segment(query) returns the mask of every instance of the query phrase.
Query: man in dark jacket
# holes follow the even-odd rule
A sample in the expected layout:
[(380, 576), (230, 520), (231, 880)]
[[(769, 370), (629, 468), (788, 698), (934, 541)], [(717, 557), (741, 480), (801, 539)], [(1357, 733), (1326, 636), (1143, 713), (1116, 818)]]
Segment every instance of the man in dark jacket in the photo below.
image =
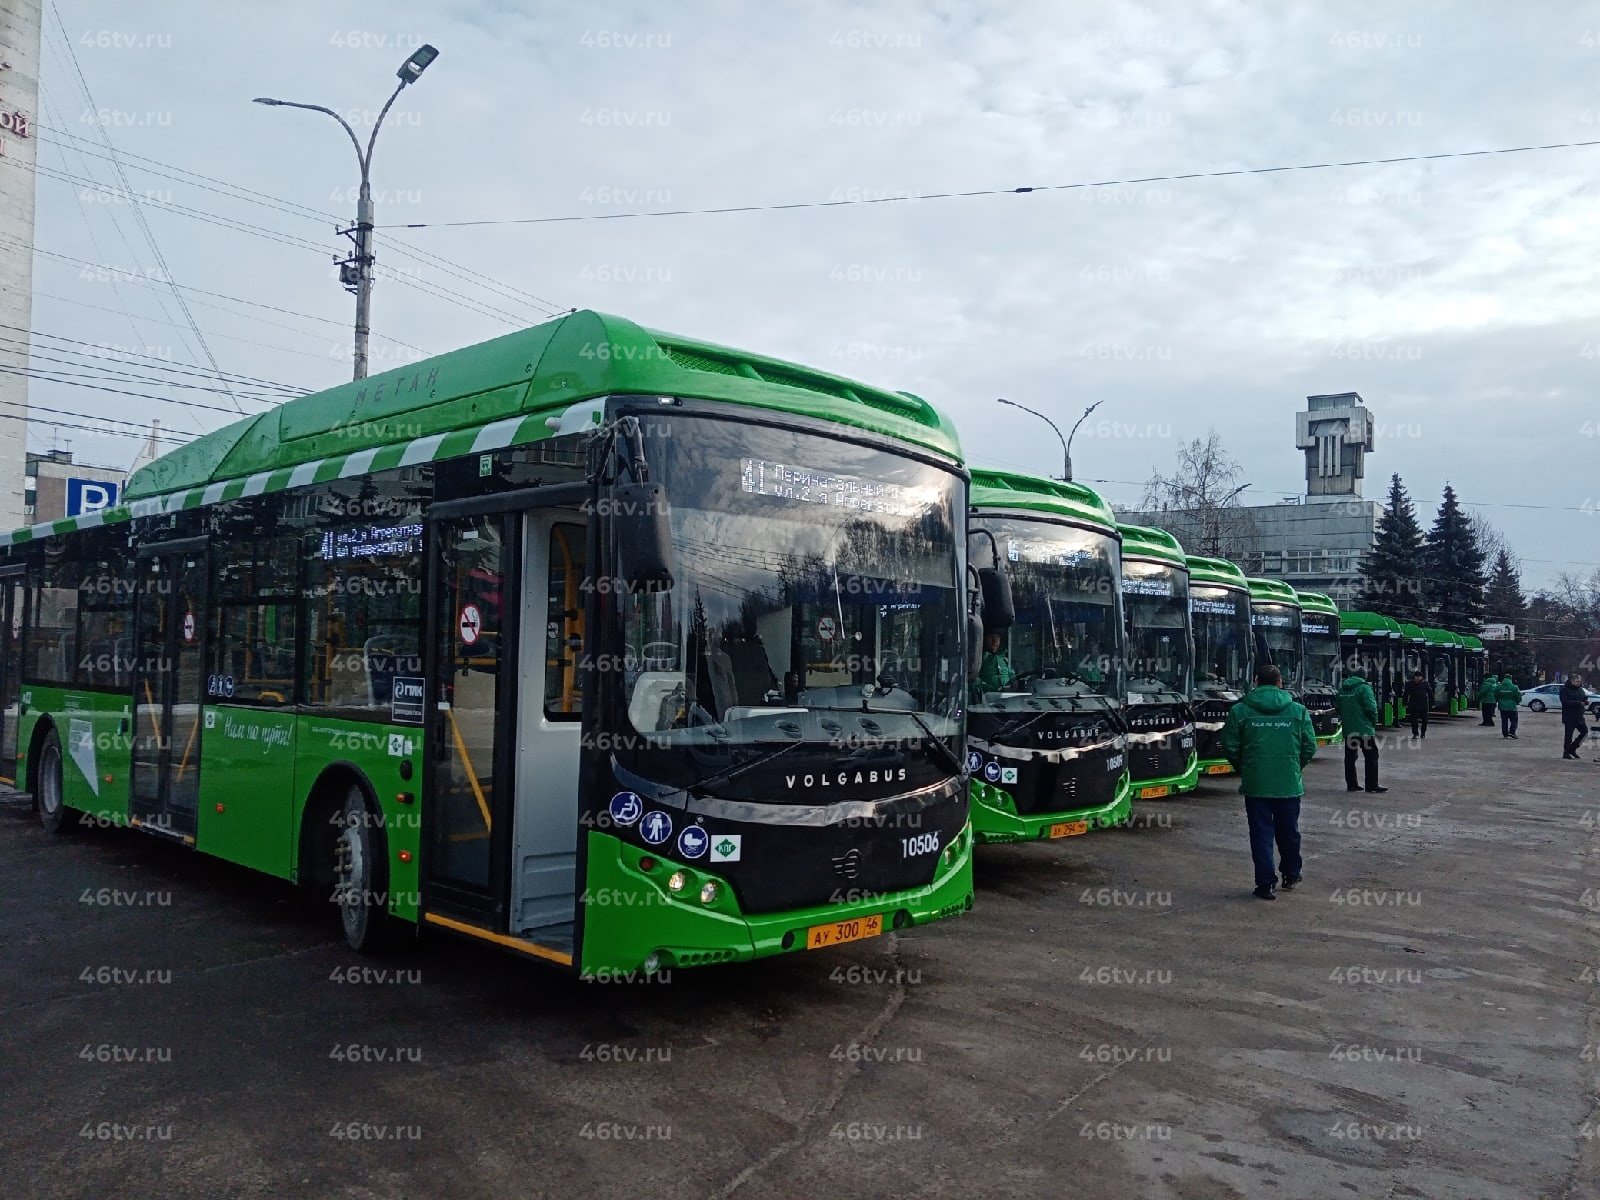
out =
[(1495, 693), (1498, 685), (1498, 677), (1492, 674), (1487, 674), (1480, 685), (1477, 698), (1482, 716), (1481, 725), (1491, 727), (1494, 723), (1494, 716), (1496, 705)]
[(1580, 675), (1572, 675), (1561, 687), (1559, 693), (1564, 728), (1563, 759), (1579, 759), (1578, 748), (1589, 732), (1586, 718), (1587, 694)]
[(1357, 782), (1355, 765), (1358, 751), (1363, 758), (1365, 790), (1371, 793), (1381, 793), (1389, 790), (1378, 783), (1379, 754), (1376, 732), (1378, 713), (1376, 701), (1372, 688), (1360, 673), (1350, 673), (1345, 676), (1336, 699), (1345, 741), (1344, 761), (1347, 790), (1358, 791), (1363, 789)]
[(1230, 709), (1220, 740), (1223, 753), (1241, 776), (1241, 791), (1245, 797), (1255, 879), (1254, 895), (1260, 899), (1275, 900), (1277, 880), (1273, 851), (1276, 844), (1285, 892), (1301, 881), (1302, 863), (1298, 823), (1303, 787), (1302, 770), (1316, 755), (1315, 732), (1307, 710), (1281, 687), (1281, 672), (1269, 662), (1258, 667), (1255, 674), (1257, 686)]
[(1413, 740), (1426, 737), (1433, 692), (1420, 671), (1415, 671), (1405, 690), (1405, 700), (1411, 727), (1411, 735)]
[(1500, 712), (1502, 736), (1514, 739), (1518, 737), (1517, 730), (1522, 692), (1511, 674), (1507, 673), (1500, 681), (1495, 690), (1496, 701)]

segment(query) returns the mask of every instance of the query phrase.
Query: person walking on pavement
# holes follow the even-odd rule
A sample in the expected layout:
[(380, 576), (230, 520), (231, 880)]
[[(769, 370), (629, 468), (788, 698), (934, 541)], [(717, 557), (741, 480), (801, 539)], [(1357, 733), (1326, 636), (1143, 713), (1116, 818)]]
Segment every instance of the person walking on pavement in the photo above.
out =
[(1432, 699), (1432, 691), (1420, 671), (1416, 671), (1407, 685), (1405, 692), (1405, 701), (1410, 722), (1412, 740), (1425, 739), (1427, 734), (1429, 715)]
[(1304, 788), (1301, 770), (1315, 757), (1316, 745), (1314, 728), (1307, 710), (1282, 688), (1281, 670), (1271, 663), (1258, 665), (1255, 674), (1256, 687), (1230, 709), (1220, 740), (1224, 755), (1240, 774), (1247, 815), (1255, 881), (1254, 896), (1267, 900), (1275, 899), (1278, 881), (1273, 854), (1276, 845), (1284, 891), (1289, 891), (1302, 880), (1302, 865), (1299, 814)]
[(1481, 684), (1478, 691), (1477, 699), (1482, 715), (1481, 725), (1493, 727), (1496, 704), (1495, 694), (1498, 684), (1498, 677), (1492, 674), (1487, 674)]
[(1363, 786), (1357, 782), (1356, 761), (1358, 752), (1363, 759), (1365, 792), (1382, 793), (1389, 789), (1378, 784), (1379, 753), (1376, 732), (1378, 713), (1374, 691), (1361, 674), (1353, 673), (1345, 676), (1335, 700), (1344, 734), (1344, 762), (1347, 791), (1361, 791)]
[(1496, 688), (1495, 696), (1500, 713), (1502, 736), (1513, 739), (1518, 737), (1517, 731), (1521, 698), (1521, 690), (1509, 672), (1500, 681)]
[(1587, 694), (1580, 675), (1572, 675), (1562, 685), (1559, 692), (1563, 722), (1563, 759), (1579, 759), (1578, 749), (1589, 732), (1586, 716)]

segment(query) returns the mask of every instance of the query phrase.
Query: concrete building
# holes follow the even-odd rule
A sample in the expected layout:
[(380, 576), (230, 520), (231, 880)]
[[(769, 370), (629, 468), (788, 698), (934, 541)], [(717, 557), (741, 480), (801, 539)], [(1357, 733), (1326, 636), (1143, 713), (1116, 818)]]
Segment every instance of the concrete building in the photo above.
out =
[(1374, 544), (1383, 504), (1361, 498), (1366, 455), (1374, 450), (1374, 422), (1358, 393), (1307, 396), (1307, 408), (1296, 414), (1295, 444), (1305, 459), (1305, 493), (1276, 504), (1236, 507), (1206, 511), (1192, 509), (1119, 513), (1119, 519), (1168, 529), (1195, 554), (1196, 530), (1216, 535), (1231, 548), (1226, 552), (1247, 574), (1282, 579), (1298, 589), (1325, 592), (1342, 608), (1352, 608), (1360, 586), (1360, 564)]
[(18, 524), (36, 524), (78, 515), (114, 505), (120, 498), (128, 473), (117, 468), (95, 466), (74, 462), (71, 451), (58, 449), (42, 453), (27, 452), (24, 498), (25, 512)]
[(32, 264), (34, 235), (36, 142), (33, 125), (37, 107), (42, 17), (42, 0), (5, 0), (0, 3), (0, 156), (8, 161), (0, 166), (0, 305), (0, 332), (7, 334), (0, 347), (0, 451), (0, 529), (12, 529), (28, 522), (24, 498), (28, 403), (28, 332), (32, 327)]

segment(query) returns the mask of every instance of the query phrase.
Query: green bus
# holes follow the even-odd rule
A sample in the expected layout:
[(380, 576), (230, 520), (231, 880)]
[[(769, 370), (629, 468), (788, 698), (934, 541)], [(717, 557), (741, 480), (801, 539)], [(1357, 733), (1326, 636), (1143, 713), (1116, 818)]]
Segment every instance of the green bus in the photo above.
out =
[(973, 470), (968, 536), (970, 561), (1001, 569), (1009, 580), (1014, 617), (1007, 630), (986, 630), (985, 666), (973, 686), (967, 717), (972, 824), (979, 841), (1000, 842), (1067, 837), (1126, 822), (1131, 808), (1126, 731), (1122, 714), (1125, 646), (1120, 588), (1119, 536), (1112, 511), (1093, 490), (1081, 485), (1001, 471)]
[(1336, 604), (1325, 594), (1295, 589), (1301, 612), (1302, 669), (1299, 699), (1310, 715), (1318, 744), (1326, 745), (1338, 740), (1342, 733), (1335, 700), (1340, 680), (1340, 618)]
[(1393, 726), (1403, 719), (1403, 702), (1398, 685), (1404, 663), (1401, 625), (1392, 618), (1372, 612), (1353, 610), (1340, 612), (1341, 671), (1345, 675), (1359, 673), (1372, 686), (1379, 713), (1379, 727)]
[(1250, 596), (1251, 623), (1256, 664), (1269, 662), (1279, 667), (1284, 688), (1298, 701), (1303, 685), (1302, 615), (1297, 593), (1290, 585), (1276, 579), (1252, 577), (1247, 579)]
[(1426, 652), (1430, 670), (1424, 674), (1430, 680), (1433, 696), (1432, 711), (1448, 715), (1458, 715), (1464, 707), (1463, 683), (1466, 663), (1465, 646), (1459, 634), (1441, 628), (1427, 627), (1421, 630), (1426, 640)]
[(1473, 635), (1462, 635), (1464, 668), (1464, 678), (1459, 711), (1465, 713), (1472, 713), (1477, 707), (1477, 696), (1483, 680), (1486, 661), (1486, 649), (1481, 639)]
[(1186, 557), (1190, 578), (1190, 612), (1195, 657), (1194, 712), (1199, 772), (1204, 775), (1226, 775), (1234, 770), (1221, 751), (1220, 736), (1229, 711), (1253, 686), (1254, 653), (1250, 590), (1245, 576), (1237, 566), (1223, 559), (1191, 555)]
[(921, 399), (587, 311), (287, 403), (186, 444), (132, 476), (123, 506), (0, 538), (0, 618), (14, 635), (0, 664), (0, 751), (52, 830), (76, 814), (131, 827), (327, 893), (359, 952), (426, 925), (468, 935), (594, 978), (821, 948), (967, 911), (973, 896), (961, 719), (967, 683), (966, 477), (952, 424)]
[(1128, 658), (1127, 696), (1124, 712), (1128, 727), (1129, 768), (1134, 799), (1149, 799), (1179, 795), (1196, 789), (1200, 772), (1192, 700), (1194, 649), (1190, 626), (1189, 570), (1181, 544), (1165, 530), (1124, 524), (1118, 526), (1122, 541), (1121, 593), (1127, 626)]

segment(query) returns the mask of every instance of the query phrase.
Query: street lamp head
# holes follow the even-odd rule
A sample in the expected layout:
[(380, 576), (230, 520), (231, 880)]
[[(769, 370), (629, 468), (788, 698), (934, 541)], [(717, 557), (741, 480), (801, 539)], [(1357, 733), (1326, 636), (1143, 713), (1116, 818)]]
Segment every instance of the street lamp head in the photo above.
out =
[(257, 97), (252, 100), (255, 103), (272, 106), (282, 106), (285, 102), (277, 99), (265, 97)]
[(408, 85), (416, 81), (438, 55), (439, 51), (430, 44), (424, 44), (411, 54), (399, 68), (397, 74), (403, 85)]

